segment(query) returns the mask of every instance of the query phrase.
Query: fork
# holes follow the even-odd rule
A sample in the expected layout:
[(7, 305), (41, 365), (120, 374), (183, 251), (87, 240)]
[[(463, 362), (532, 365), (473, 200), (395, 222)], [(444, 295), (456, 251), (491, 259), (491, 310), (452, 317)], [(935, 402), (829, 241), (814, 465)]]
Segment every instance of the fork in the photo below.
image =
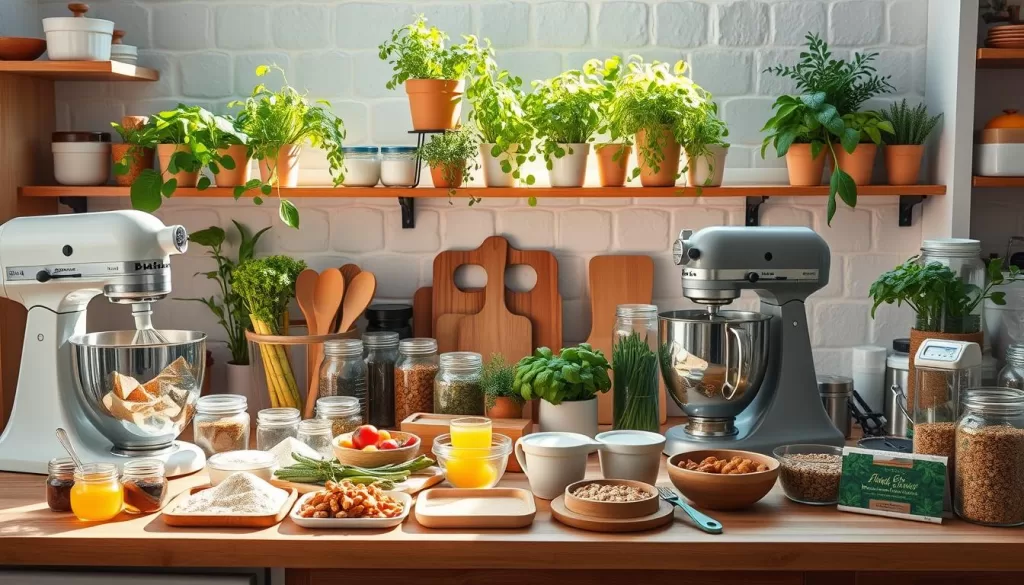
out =
[(722, 524), (714, 519), (700, 512), (684, 501), (670, 488), (662, 487), (656, 487), (662, 499), (669, 503), (682, 509), (696, 524), (699, 528), (708, 533), (713, 534), (720, 534), (723, 530)]

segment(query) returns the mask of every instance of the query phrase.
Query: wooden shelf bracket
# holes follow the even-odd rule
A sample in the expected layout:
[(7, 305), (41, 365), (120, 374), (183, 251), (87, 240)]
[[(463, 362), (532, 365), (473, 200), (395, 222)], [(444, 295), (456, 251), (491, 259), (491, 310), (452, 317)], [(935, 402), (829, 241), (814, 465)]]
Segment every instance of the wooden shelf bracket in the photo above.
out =
[(768, 200), (768, 196), (747, 196), (746, 201), (745, 226), (751, 227), (760, 226), (759, 211), (761, 205)]
[(89, 200), (84, 196), (62, 196), (57, 199), (59, 203), (68, 207), (75, 213), (85, 213), (88, 209), (87, 201)]
[(401, 223), (403, 229), (415, 229), (415, 209), (414, 198), (410, 197), (399, 197), (398, 199), (401, 210)]
[(925, 200), (925, 196), (921, 195), (900, 195), (899, 200), (898, 223), (899, 227), (910, 227), (912, 224), (913, 212), (913, 208)]

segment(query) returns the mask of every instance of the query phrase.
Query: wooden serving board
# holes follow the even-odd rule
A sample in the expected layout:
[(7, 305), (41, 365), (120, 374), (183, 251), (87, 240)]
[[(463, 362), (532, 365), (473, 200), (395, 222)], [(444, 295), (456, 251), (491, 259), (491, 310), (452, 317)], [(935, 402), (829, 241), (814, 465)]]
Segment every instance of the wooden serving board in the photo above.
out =
[(289, 494), (281, 508), (276, 514), (241, 516), (187, 514), (178, 514), (173, 511), (186, 500), (194, 494), (212, 488), (208, 485), (193, 488), (177, 495), (172, 501), (168, 503), (161, 515), (165, 523), (170, 526), (181, 527), (263, 528), (275, 526), (286, 517), (298, 498), (298, 491), (294, 489), (288, 489)]
[(618, 533), (650, 530), (671, 523), (674, 518), (674, 507), (659, 498), (659, 507), (656, 513), (641, 517), (625, 519), (615, 519), (586, 516), (570, 511), (565, 505), (565, 496), (561, 495), (551, 502), (550, 506), (552, 515), (558, 521), (569, 526), (589, 531)]
[(483, 529), (506, 528), (521, 528), (532, 524), (537, 511), (532, 492), (516, 488), (465, 489), (450, 488), (448, 489), (434, 489), (420, 494), (415, 505), (415, 514), (418, 522), (428, 528), (464, 528)]
[[(415, 413), (400, 422), (400, 430), (414, 434), (421, 438), (420, 454), (430, 455), (434, 440), (439, 436), (449, 432), (450, 422), (456, 418), (461, 418), (461, 415), (451, 415), (427, 413)], [(533, 431), (533, 421), (526, 418), (520, 419), (492, 419), (492, 432), (509, 437), (513, 442)], [(522, 470), (514, 456), (510, 456), (506, 470), (510, 472), (521, 472)]]
[[(444, 478), (443, 472), (439, 467), (435, 466), (412, 474), (406, 481), (395, 485), (393, 491), (402, 492), (412, 495), (442, 482)], [(296, 490), (300, 495), (321, 490), (323, 486), (316, 484), (309, 484), (285, 481), (274, 479), (270, 483), (276, 487), (283, 489)]]

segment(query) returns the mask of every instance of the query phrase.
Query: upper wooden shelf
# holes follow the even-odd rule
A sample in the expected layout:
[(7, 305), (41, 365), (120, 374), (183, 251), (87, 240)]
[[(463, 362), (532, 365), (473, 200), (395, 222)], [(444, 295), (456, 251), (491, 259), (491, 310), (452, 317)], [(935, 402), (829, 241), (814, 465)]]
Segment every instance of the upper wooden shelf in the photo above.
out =
[(1009, 177), (999, 176), (974, 176), (972, 179), (972, 185), (976, 187), (984, 187), (997, 188), (1001, 187), (1014, 188), (1019, 188), (1024, 187), (1024, 176), (1013, 176)]
[(977, 51), (977, 68), (982, 69), (1024, 68), (1024, 49), (979, 48)]
[(155, 81), (159, 79), (159, 71), (116, 61), (58, 61), (38, 60), (36, 61), (0, 61), (0, 73), (10, 73), (55, 80), (68, 81)]

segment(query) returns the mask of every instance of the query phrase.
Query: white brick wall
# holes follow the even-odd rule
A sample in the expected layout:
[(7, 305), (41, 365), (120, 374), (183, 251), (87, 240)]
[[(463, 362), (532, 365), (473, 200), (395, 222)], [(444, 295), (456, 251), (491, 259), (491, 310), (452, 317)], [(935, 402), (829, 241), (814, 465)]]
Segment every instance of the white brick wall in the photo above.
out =
[[(251, 90), (256, 64), (274, 61), (286, 70), (292, 83), (330, 100), (345, 119), (351, 143), (408, 143), (409, 115), (404, 93), (382, 87), (390, 72), (376, 57), (376, 47), (390, 31), (421, 11), (451, 33), (474, 32), (492, 38), (502, 65), (526, 80), (553, 75), (592, 56), (640, 54), (649, 59), (689, 59), (696, 80), (715, 91), (732, 132), (728, 176), (756, 180), (758, 172), (778, 181), (780, 161), (763, 161), (753, 151), (775, 95), (792, 89), (788, 82), (760, 72), (768, 65), (794, 61), (807, 30), (822, 32), (842, 56), (865, 48), (883, 51), (879, 69), (896, 75), (895, 83), (905, 97), (917, 98), (923, 90), (926, 0), (488, 0), (372, 1), (92, 0), (93, 11), (129, 29), (127, 41), (140, 46), (142, 63), (161, 69), (160, 84), (77, 84), (59, 87), (58, 127), (101, 128), (124, 113), (145, 114), (186, 99), (216, 109)], [(678, 272), (670, 259), (670, 241), (680, 228), (743, 222), (742, 199), (542, 200), (538, 209), (527, 208), (524, 200), (485, 199), (481, 206), (467, 209), (463, 201), (417, 200), (417, 229), (402, 230), (396, 201), (335, 199), (298, 201), (304, 230), (292, 234), (278, 222), (274, 208), (256, 208), (247, 202), (186, 200), (168, 202), (158, 215), (193, 230), (236, 218), (254, 227), (274, 225), (258, 251), (292, 253), (318, 268), (354, 261), (377, 273), (381, 297), (407, 301), (416, 288), (430, 283), (432, 257), (443, 248), (471, 246), (490, 233), (506, 234), (516, 246), (555, 248), (560, 262), (566, 340), (583, 340), (590, 330), (585, 268), (593, 254), (647, 252), (656, 259), (655, 299), (664, 310), (690, 305), (680, 295)], [(823, 233), (833, 250), (831, 283), (808, 302), (817, 364), (821, 371), (848, 372), (850, 345), (871, 342), (886, 344), (894, 334), (905, 334), (910, 323), (906, 313), (886, 310), (873, 322), (864, 293), (874, 274), (919, 249), (921, 227), (898, 228), (896, 198), (862, 199), (858, 211), (840, 211), (831, 229), (825, 225), (824, 200), (776, 198), (761, 207), (764, 225), (807, 225)], [(0, 3), (0, 34), (38, 34), (37, 17), (64, 14), (67, 0), (6, 0)], [(157, 308), (156, 325), (205, 329), (216, 339), (222, 336), (203, 306), (165, 301)], [(214, 289), (191, 273), (210, 267), (196, 246), (184, 258), (175, 260), (175, 295), (210, 294)], [(97, 300), (91, 310), (92, 328), (130, 327), (126, 312)], [(92, 200), (92, 209), (127, 206), (127, 200)], [(742, 309), (756, 306), (749, 294), (735, 304)]]

